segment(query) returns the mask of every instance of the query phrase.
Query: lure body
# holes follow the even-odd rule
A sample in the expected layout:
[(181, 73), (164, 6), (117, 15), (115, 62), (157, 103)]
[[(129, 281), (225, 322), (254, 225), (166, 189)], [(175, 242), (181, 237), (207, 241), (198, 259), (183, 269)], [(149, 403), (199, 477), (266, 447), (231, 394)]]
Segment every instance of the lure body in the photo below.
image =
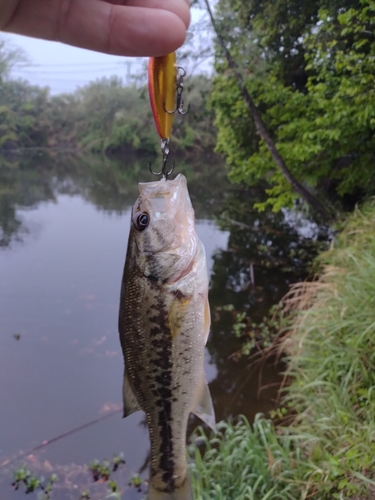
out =
[(176, 54), (174, 52), (163, 56), (150, 58), (148, 66), (148, 87), (151, 106), (157, 130), (161, 139), (164, 140), (170, 138), (173, 119), (173, 114), (166, 111), (175, 109), (177, 68), (176, 63)]

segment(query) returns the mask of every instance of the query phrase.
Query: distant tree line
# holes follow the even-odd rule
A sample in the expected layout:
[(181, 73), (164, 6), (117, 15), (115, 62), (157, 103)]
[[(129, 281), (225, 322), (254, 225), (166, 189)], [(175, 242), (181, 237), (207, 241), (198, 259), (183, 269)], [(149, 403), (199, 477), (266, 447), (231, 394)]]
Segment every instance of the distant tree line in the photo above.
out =
[[(187, 83), (185, 100), (190, 102), (190, 112), (184, 117), (176, 116), (173, 132), (173, 148), (177, 150), (195, 153), (214, 149), (224, 155), (230, 168), (230, 180), (251, 185), (263, 184), (267, 196), (266, 201), (255, 205), (261, 210), (268, 206), (277, 211), (286, 206), (293, 206), (300, 197), (312, 205), (303, 192), (308, 191), (328, 214), (332, 200), (345, 198), (351, 203), (375, 193), (375, 0), (248, 0), (218, 0), (214, 9), (215, 43), (215, 74), (212, 79), (202, 76), (191, 77)], [(126, 150), (145, 152), (159, 152), (159, 144), (145, 88), (125, 87), (117, 77), (97, 80), (71, 94), (51, 96), (47, 90), (9, 79), (9, 65), (12, 55), (3, 44), (0, 48), (0, 147), (62, 147), (107, 153)], [(194, 5), (207, 6), (208, 0), (195, 0)], [(259, 118), (266, 135), (261, 133)]]
[[(119, 77), (103, 78), (91, 83), (70, 94), (51, 96), (49, 89), (31, 85), (25, 81), (12, 79), (8, 70), (13, 57), (4, 42), (0, 42), (0, 149), (11, 149), (35, 147), (76, 149), (91, 152), (99, 152), (114, 153), (123, 151), (132, 152), (160, 152), (160, 141), (154, 124), (146, 88), (133, 86), (125, 86)], [(212, 88), (212, 83), (206, 76), (193, 76), (186, 83), (186, 99), (190, 104), (190, 112), (183, 118), (177, 115), (174, 122), (173, 135), (173, 151), (200, 152), (214, 149), (216, 142), (216, 130), (213, 124), (213, 112), (208, 109), (207, 100)]]

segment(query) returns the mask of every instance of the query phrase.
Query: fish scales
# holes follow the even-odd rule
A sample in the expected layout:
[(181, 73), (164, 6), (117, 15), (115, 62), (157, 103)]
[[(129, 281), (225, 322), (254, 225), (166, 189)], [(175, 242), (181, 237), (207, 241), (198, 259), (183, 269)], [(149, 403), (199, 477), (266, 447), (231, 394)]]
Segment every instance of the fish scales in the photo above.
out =
[[(125, 362), (124, 393), (124, 417), (139, 409), (145, 411), (149, 428), (151, 445), (151, 469), (149, 499), (163, 499), (190, 500), (192, 496), (187, 470), (186, 453), (186, 435), (189, 413), (194, 412), (214, 428), (214, 414), (204, 375), (204, 349), (210, 324), (208, 300), (208, 280), (204, 247), (196, 235), (194, 213), (187, 190), (186, 179), (180, 174), (175, 180), (140, 184), (140, 195), (132, 211), (132, 221), (121, 291), (119, 323), (120, 336)], [(142, 217), (144, 224), (138, 224)]]

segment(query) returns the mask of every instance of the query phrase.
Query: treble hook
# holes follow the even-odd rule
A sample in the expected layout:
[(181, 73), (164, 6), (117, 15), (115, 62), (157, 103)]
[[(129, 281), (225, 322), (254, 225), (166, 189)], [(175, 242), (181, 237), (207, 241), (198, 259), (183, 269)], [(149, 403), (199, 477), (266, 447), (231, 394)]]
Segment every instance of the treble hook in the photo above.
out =
[(186, 75), (186, 71), (181, 67), (178, 67), (179, 74), (178, 75), (177, 79), (176, 102), (175, 109), (170, 111), (166, 109), (164, 104), (164, 111), (169, 114), (173, 114), (177, 112), (181, 115), (186, 115), (189, 111), (190, 107), (190, 103), (189, 103), (186, 111), (184, 111), (184, 102), (182, 98), (182, 94), (184, 87), (184, 83), (183, 79)]
[(155, 172), (152, 170), (151, 163), (151, 161), (149, 165), (149, 169), (152, 174), (156, 176), (163, 175), (166, 181), (171, 174), (172, 174), (175, 167), (175, 163), (173, 163), (173, 164), (169, 171), (167, 171), (166, 166), (167, 161), (170, 150), (169, 149), (169, 139), (162, 139), (161, 144), (161, 150), (163, 154), (163, 164), (161, 169), (160, 172)]

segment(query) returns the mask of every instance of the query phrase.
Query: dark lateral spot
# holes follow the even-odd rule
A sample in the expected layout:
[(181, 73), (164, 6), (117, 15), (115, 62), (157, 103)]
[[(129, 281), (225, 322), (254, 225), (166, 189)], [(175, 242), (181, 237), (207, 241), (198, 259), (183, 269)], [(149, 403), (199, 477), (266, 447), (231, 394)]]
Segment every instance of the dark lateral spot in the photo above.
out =
[[(160, 369), (164, 370), (164, 373), (169, 373), (172, 368), (172, 362), (169, 357), (166, 356), (166, 351), (162, 350), (160, 353), (159, 363)], [(164, 353), (164, 357), (163, 355)]]
[(160, 446), (160, 450), (161, 454), (159, 462), (159, 468), (167, 473), (168, 473), (168, 479), (167, 479), (163, 480), (167, 483), (169, 478), (170, 479), (172, 479), (173, 475), (174, 464), (171, 453), (171, 448), (169, 451), (162, 443)]
[(178, 400), (175, 396), (172, 400), (173, 402), (177, 402)]
[(169, 423), (171, 419), (171, 414), (167, 411), (170, 410), (171, 406), (170, 402), (167, 402), (170, 404), (165, 407), (159, 411), (158, 416), (158, 422), (162, 431), (160, 433), (163, 438), (161, 445), (166, 446), (172, 447), (172, 434), (171, 427)]
[(180, 300), (182, 300), (183, 299), (185, 295), (179, 290), (176, 290), (174, 293), (176, 298)]
[[(152, 338), (151, 345), (156, 348), (159, 347), (161, 343), (161, 339), (158, 337), (153, 339)], [(155, 329), (151, 329), (151, 331), (153, 330)]]
[(166, 400), (171, 398), (172, 396), (172, 390), (167, 387), (159, 387), (158, 392), (158, 393), (162, 399)]
[[(150, 329), (150, 336), (155, 336), (161, 333), (161, 332), (159, 327), (154, 327)], [(151, 322), (153, 319), (154, 318), (150, 318)]]
[(171, 419), (171, 403), (168, 401), (164, 401), (164, 408), (160, 410), (158, 416), (159, 416), (158, 421), (161, 439), (159, 451), (160, 451), (159, 467), (161, 471), (164, 471), (162, 478), (163, 482), (167, 485), (165, 491), (174, 489), (174, 469), (173, 450), (172, 431), (170, 423)]
[(165, 472), (162, 476), (162, 480), (169, 486), (164, 490), (167, 492), (172, 492), (174, 488), (175, 480), (174, 482), (173, 474), (168, 471), (169, 472)]
[[(167, 401), (164, 401), (164, 409), (168, 416), (168, 421), (172, 420), (171, 417), (171, 402), (169, 400), (165, 400)], [(169, 428), (171, 427), (169, 426), (168, 426)]]
[(160, 375), (158, 375), (155, 377), (155, 381), (163, 387), (168, 386), (170, 385), (171, 379), (171, 373), (168, 369), (167, 371), (162, 371)]
[(151, 274), (148, 275), (144, 274), (145, 277), (150, 280), (154, 282), (156, 282), (160, 279), (155, 275)]

